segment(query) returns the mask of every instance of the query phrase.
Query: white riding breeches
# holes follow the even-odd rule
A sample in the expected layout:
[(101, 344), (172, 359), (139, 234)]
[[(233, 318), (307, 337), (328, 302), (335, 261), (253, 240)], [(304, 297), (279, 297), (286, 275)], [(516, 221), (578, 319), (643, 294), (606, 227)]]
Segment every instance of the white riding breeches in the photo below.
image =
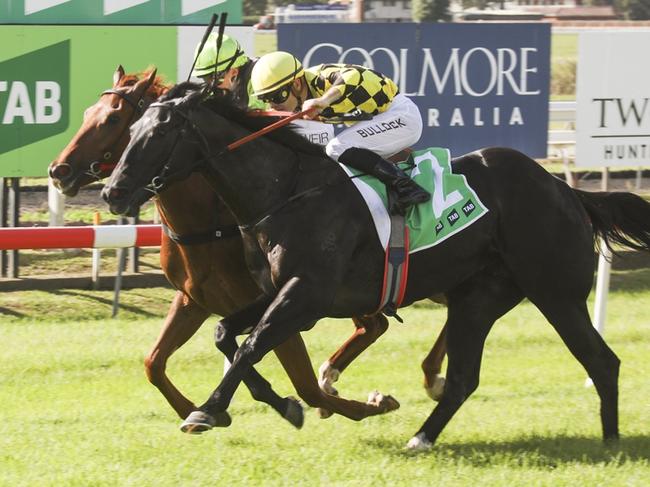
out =
[(384, 112), (374, 116), (371, 120), (358, 122), (342, 131), (327, 144), (326, 149), (327, 155), (336, 160), (349, 148), (363, 148), (368, 149), (385, 158), (389, 157), (414, 144), (419, 140), (422, 132), (422, 118), (418, 108), (409, 98), (402, 94), (398, 94), (393, 100), (388, 109)]
[(330, 124), (326, 124), (318, 121), (298, 119), (292, 122), (290, 125), (293, 130), (301, 135), (311, 142), (324, 147), (334, 139), (334, 126)]

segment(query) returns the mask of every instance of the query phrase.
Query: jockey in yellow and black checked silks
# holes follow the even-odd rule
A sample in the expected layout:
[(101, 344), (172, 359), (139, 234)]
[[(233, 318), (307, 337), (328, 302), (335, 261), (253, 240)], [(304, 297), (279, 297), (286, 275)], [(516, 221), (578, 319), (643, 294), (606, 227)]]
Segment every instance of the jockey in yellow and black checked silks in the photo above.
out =
[(313, 97), (319, 97), (332, 87), (338, 88), (342, 97), (321, 112), (320, 116), (325, 119), (340, 116), (358, 109), (363, 112), (373, 115), (386, 111), (394, 97), (398, 94), (399, 90), (395, 83), (389, 78), (371, 69), (356, 65), (346, 64), (323, 64), (304, 69), (309, 91)]

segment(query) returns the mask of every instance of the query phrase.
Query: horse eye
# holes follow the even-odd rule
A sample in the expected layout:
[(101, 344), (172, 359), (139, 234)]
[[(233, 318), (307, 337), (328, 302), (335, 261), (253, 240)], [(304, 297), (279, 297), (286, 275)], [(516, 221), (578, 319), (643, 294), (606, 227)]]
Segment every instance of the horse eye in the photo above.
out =
[(117, 124), (120, 120), (120, 119), (119, 115), (114, 114), (107, 116), (107, 123), (112, 124)]

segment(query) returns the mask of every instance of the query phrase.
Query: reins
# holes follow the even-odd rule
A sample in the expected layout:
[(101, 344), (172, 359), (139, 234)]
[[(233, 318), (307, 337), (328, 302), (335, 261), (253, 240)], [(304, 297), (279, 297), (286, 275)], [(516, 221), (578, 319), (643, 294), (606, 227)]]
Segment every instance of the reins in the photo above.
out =
[[(297, 119), (301, 118), (305, 115), (311, 113), (314, 109), (309, 109), (295, 113), (294, 113), (276, 122), (246, 136), (245, 136), (226, 146), (227, 151), (231, 151), (247, 143), (288, 124)], [(275, 112), (283, 115), (288, 112)], [(263, 112), (266, 116), (269, 112)]]
[[(205, 157), (197, 160), (187, 169), (191, 172), (195, 168), (206, 162), (213, 160), (235, 150), (243, 145), (282, 127), (312, 112), (314, 108), (294, 113), (288, 112), (250, 112), (249, 115), (256, 116), (279, 116), (286, 117), (257, 131), (243, 137), (231, 143), (216, 153), (212, 153), (207, 139), (201, 130), (194, 122), (189, 115), (176, 107), (162, 102), (153, 102), (149, 108), (166, 108), (178, 114), (188, 123), (199, 138), (198, 143), (203, 146)], [(329, 182), (316, 186), (292, 195), (288, 199), (277, 204), (266, 210), (264, 214), (255, 219), (250, 223), (239, 226), (244, 230), (255, 226), (279, 210), (292, 202), (318, 191), (330, 183)], [(160, 175), (154, 177), (143, 189), (157, 195), (166, 183), (170, 169), (170, 163), (177, 143), (182, 131), (178, 135), (167, 161), (164, 165)], [(358, 111), (347, 116), (342, 116), (337, 122), (367, 120), (373, 116)]]

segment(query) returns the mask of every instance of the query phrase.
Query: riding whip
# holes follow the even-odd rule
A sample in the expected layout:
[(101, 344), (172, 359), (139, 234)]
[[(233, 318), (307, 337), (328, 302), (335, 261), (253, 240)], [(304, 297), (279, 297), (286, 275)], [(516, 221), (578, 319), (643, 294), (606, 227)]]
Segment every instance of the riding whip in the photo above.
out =
[(202, 39), (191, 67), (186, 81), (190, 81), (192, 71), (193, 71), (199, 56), (204, 47), (208, 37), (212, 31), (216, 22), (217, 18), (217, 14), (213, 13), (209, 24), (206, 30)]
[(227, 12), (223, 12), (220, 16), (219, 25), (218, 35), (216, 41), (216, 56), (214, 68), (214, 74), (213, 78), (212, 83), (216, 83), (216, 76), (218, 72), (219, 54), (223, 39), (227, 16)]

